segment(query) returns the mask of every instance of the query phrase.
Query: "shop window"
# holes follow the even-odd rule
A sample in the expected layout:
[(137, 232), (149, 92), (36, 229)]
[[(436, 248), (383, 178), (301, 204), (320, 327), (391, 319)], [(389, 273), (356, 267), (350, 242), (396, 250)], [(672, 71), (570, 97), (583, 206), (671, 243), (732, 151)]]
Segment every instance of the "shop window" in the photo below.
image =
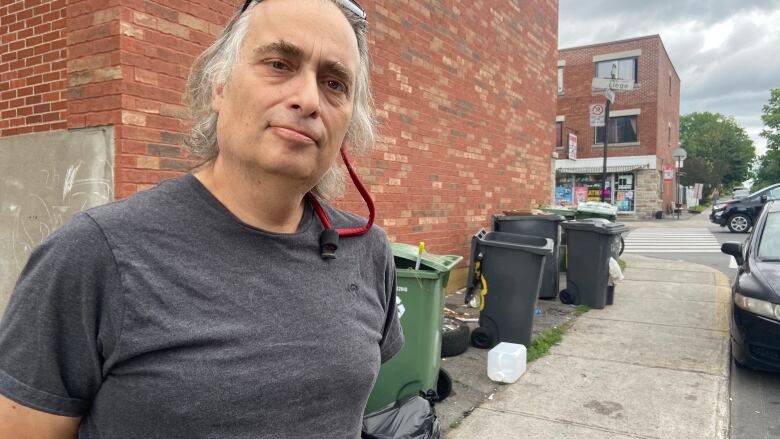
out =
[(563, 128), (563, 122), (556, 122), (556, 147), (559, 148), (563, 147), (562, 136)]
[[(637, 115), (630, 115), (632, 116), (610, 117), (609, 125), (609, 143), (637, 143)], [(603, 144), (604, 140), (604, 126), (596, 128), (595, 143), (598, 144)]]
[(637, 58), (626, 58), (624, 59), (611, 60), (598, 62), (596, 64), (596, 76), (599, 78), (614, 78), (637, 82)]
[(635, 196), (635, 178), (634, 174), (617, 174), (615, 182), (615, 204), (617, 207), (619, 212), (634, 212)]

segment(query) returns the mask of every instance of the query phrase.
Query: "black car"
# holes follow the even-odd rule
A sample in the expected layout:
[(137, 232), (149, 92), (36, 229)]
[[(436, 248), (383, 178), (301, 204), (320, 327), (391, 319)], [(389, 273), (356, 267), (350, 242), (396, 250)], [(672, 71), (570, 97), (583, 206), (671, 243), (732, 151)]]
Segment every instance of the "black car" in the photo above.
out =
[(731, 200), (716, 204), (713, 208), (709, 217), (712, 222), (721, 226), (727, 226), (731, 232), (744, 233), (748, 232), (755, 222), (760, 213), (766, 201), (771, 200), (780, 199), (780, 183), (778, 183), (751, 194), (743, 198)]
[(738, 365), (764, 370), (780, 371), (780, 201), (767, 203), (757, 221), (753, 231), (744, 244), (736, 242), (725, 242), (721, 249), (724, 253), (732, 255), (736, 259), (739, 269), (732, 288), (732, 304), (731, 338), (732, 356)]

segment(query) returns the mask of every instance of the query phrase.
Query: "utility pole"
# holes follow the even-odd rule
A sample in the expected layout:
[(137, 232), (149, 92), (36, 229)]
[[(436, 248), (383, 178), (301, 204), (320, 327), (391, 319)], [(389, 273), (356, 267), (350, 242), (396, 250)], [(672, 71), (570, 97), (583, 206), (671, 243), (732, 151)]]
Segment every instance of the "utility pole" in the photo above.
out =
[(605, 105), (605, 129), (603, 149), (603, 169), (601, 183), (601, 192), (600, 201), (605, 203), (605, 193), (607, 174), (607, 165), (608, 143), (609, 125), (610, 99), (607, 97)]

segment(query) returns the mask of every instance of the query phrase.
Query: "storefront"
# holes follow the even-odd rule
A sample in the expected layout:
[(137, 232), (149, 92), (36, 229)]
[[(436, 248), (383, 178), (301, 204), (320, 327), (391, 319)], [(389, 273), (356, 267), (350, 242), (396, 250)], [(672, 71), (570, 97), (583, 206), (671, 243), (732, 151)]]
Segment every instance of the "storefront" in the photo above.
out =
[[(617, 206), (619, 214), (632, 215), (640, 213), (645, 214), (644, 210), (652, 210), (652, 206), (658, 203), (658, 182), (653, 180), (653, 176), (657, 174), (655, 163), (655, 156), (635, 156), (633, 157), (620, 157), (608, 159), (607, 170), (607, 176), (604, 192), (604, 201)], [(601, 184), (603, 168), (602, 159), (589, 158), (578, 160), (556, 160), (556, 176), (555, 203), (559, 205), (574, 206), (581, 202), (588, 201), (601, 201)], [(651, 205), (650, 209), (645, 208), (639, 209), (637, 202), (640, 192), (646, 199), (644, 205)], [(640, 182), (644, 182), (644, 188), (640, 186)]]
[[(601, 174), (588, 174), (556, 173), (556, 204), (565, 206), (577, 204), (586, 201), (601, 201)], [(636, 175), (632, 172), (629, 173), (608, 173), (605, 188), (605, 201), (617, 206), (619, 212), (630, 213), (634, 212), (635, 187)]]

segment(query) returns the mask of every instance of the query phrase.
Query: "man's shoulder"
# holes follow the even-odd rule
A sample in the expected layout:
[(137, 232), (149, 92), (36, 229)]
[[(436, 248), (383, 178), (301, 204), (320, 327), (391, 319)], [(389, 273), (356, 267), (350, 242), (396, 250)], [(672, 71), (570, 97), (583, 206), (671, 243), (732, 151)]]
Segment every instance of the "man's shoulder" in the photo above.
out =
[(188, 200), (187, 193), (190, 187), (187, 174), (173, 179), (166, 180), (151, 188), (134, 194), (124, 199), (115, 201), (88, 209), (85, 213), (101, 226), (109, 226), (118, 222), (124, 224), (138, 223), (140, 221), (163, 220), (170, 215), (170, 211)]

